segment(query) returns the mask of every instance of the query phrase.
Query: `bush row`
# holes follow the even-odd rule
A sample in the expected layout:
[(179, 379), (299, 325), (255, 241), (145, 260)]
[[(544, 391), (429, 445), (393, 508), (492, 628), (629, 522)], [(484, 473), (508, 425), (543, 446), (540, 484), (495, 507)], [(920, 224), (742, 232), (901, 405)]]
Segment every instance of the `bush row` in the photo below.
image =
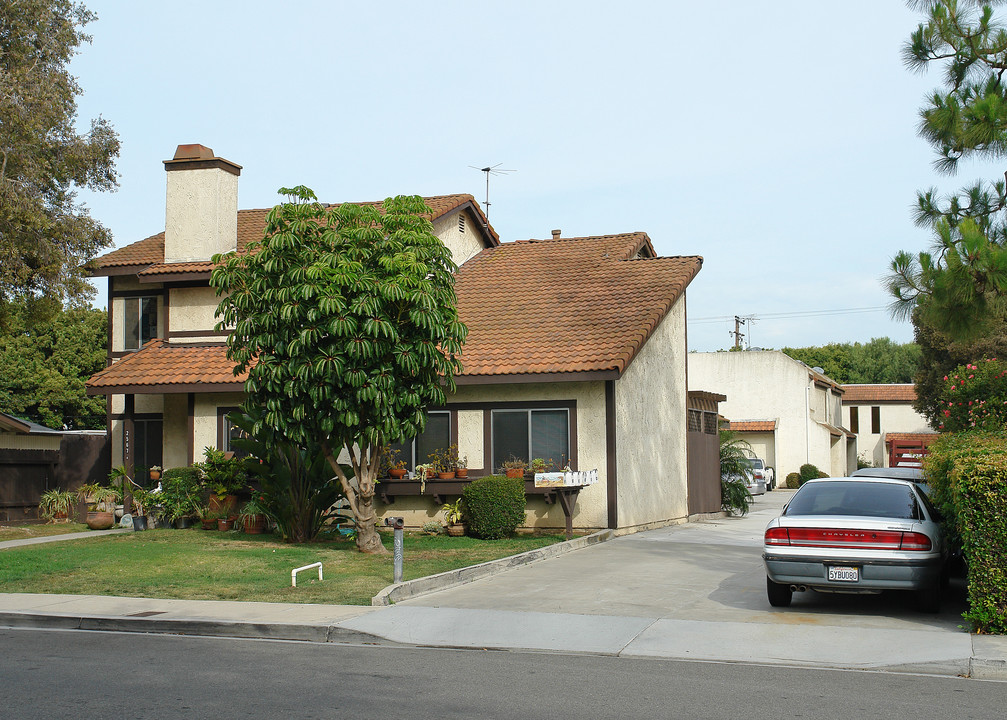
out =
[(968, 568), (968, 592), (969, 608), (964, 617), (972, 623), (975, 631), (984, 633), (1007, 634), (1007, 434), (1001, 433), (973, 432), (942, 434), (924, 459), (924, 467), (934, 502), (945, 515), (950, 534), (960, 540)]

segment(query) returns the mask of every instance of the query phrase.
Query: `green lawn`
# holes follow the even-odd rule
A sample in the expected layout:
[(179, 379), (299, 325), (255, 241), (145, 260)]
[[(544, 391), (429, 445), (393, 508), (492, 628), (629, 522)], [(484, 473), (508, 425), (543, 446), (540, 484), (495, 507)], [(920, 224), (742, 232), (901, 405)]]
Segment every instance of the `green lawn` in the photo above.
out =
[[(0, 592), (87, 594), (166, 598), (370, 605), (370, 599), (393, 581), (393, 555), (371, 556), (358, 553), (352, 540), (333, 539), (302, 545), (285, 544), (272, 535), (249, 535), (237, 533), (195, 530), (152, 530), (0, 550)], [(492, 541), (406, 533), (404, 549), (404, 577), (408, 580), (519, 553), (563, 541), (563, 536), (524, 536)], [(321, 560), (325, 579), (319, 583), (315, 570), (298, 573), (298, 587), (291, 588), (290, 570)], [(382, 534), (385, 546), (392, 548), (391, 534)]]
[(58, 522), (58, 523), (11, 525), (5, 524), (0, 526), (0, 541), (25, 539), (84, 531), (88, 531), (87, 524), (71, 522)]

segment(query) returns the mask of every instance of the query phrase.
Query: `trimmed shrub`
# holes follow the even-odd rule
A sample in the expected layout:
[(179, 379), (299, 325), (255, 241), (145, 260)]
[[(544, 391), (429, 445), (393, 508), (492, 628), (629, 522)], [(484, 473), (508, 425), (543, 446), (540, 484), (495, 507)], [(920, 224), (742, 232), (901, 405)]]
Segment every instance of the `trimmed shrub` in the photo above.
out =
[(926, 477), (931, 487), (931, 497), (944, 515), (950, 536), (959, 538), (968, 568), (968, 609), (963, 617), (971, 622), (976, 633), (1007, 634), (1007, 435), (1000, 433), (967, 432), (942, 435), (930, 448), (924, 462)]
[(471, 481), (462, 493), (468, 532), (475, 537), (485, 539), (498, 539), (512, 535), (518, 526), (524, 522), (526, 502), (523, 478), (510, 478), (500, 475), (491, 475)]
[(819, 470), (815, 465), (808, 463), (801, 466), (799, 470), (799, 486), (808, 480), (812, 479), (828, 477), (828, 475)]
[(937, 398), (937, 408), (941, 414), (939, 430), (957, 432), (975, 429), (997, 431), (1007, 427), (1007, 363), (992, 357), (959, 366), (944, 376), (940, 394)]
[(790, 472), (786, 477), (786, 487), (789, 489), (796, 489), (800, 487), (801, 483), (801, 475), (797, 472)]

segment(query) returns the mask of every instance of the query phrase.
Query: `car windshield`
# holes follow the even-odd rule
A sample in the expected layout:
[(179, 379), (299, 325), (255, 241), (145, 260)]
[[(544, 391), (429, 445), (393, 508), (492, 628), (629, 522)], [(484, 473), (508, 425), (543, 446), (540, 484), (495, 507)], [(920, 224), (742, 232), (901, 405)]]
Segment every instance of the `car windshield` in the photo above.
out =
[(756, 458), (754, 459), (749, 459), (751, 466), (755, 469), (763, 469), (764, 465), (761, 459)]
[(800, 488), (786, 508), (785, 515), (838, 515), (908, 519), (918, 519), (920, 514), (915, 495), (909, 487), (904, 485), (872, 482), (839, 481), (831, 482), (809, 483)]

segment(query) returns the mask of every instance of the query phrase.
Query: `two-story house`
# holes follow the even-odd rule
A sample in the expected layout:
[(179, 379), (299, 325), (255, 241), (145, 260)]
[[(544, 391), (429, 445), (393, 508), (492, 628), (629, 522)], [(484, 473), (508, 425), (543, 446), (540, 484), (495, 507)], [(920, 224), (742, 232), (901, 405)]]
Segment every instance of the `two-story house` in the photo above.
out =
[[(412, 468), (432, 450), (456, 444), (473, 477), (494, 472), (507, 457), (566, 459), (574, 469), (598, 469), (600, 482), (583, 489), (573, 511), (573, 526), (581, 529), (645, 527), (683, 520), (688, 516), (685, 290), (702, 265), (701, 257), (657, 257), (645, 232), (567, 239), (555, 230), (549, 239), (502, 243), (471, 195), (426, 197), (435, 233), (451, 251), (459, 267), (456, 283), (460, 319), (470, 328), (457, 390), (445, 407), (429, 410), (427, 432), (401, 446)], [(227, 450), (232, 436), (226, 414), (242, 403), (242, 381), (226, 358), (226, 333), (214, 331), (217, 299), (208, 282), (214, 252), (242, 251), (247, 242), (262, 236), (267, 210), (238, 210), (237, 183), (241, 168), (200, 145), (182, 146), (166, 164), (167, 184), (165, 231), (97, 258), (94, 274), (109, 276), (109, 366), (88, 381), (89, 394), (106, 395), (113, 462), (133, 467), (186, 465), (200, 459), (205, 445)], [(438, 501), (458, 487), (421, 490), (419, 482), (384, 483), (379, 489), (385, 503), (416, 526), (436, 515)], [(544, 490), (529, 503), (527, 526), (564, 527), (564, 512)]]

